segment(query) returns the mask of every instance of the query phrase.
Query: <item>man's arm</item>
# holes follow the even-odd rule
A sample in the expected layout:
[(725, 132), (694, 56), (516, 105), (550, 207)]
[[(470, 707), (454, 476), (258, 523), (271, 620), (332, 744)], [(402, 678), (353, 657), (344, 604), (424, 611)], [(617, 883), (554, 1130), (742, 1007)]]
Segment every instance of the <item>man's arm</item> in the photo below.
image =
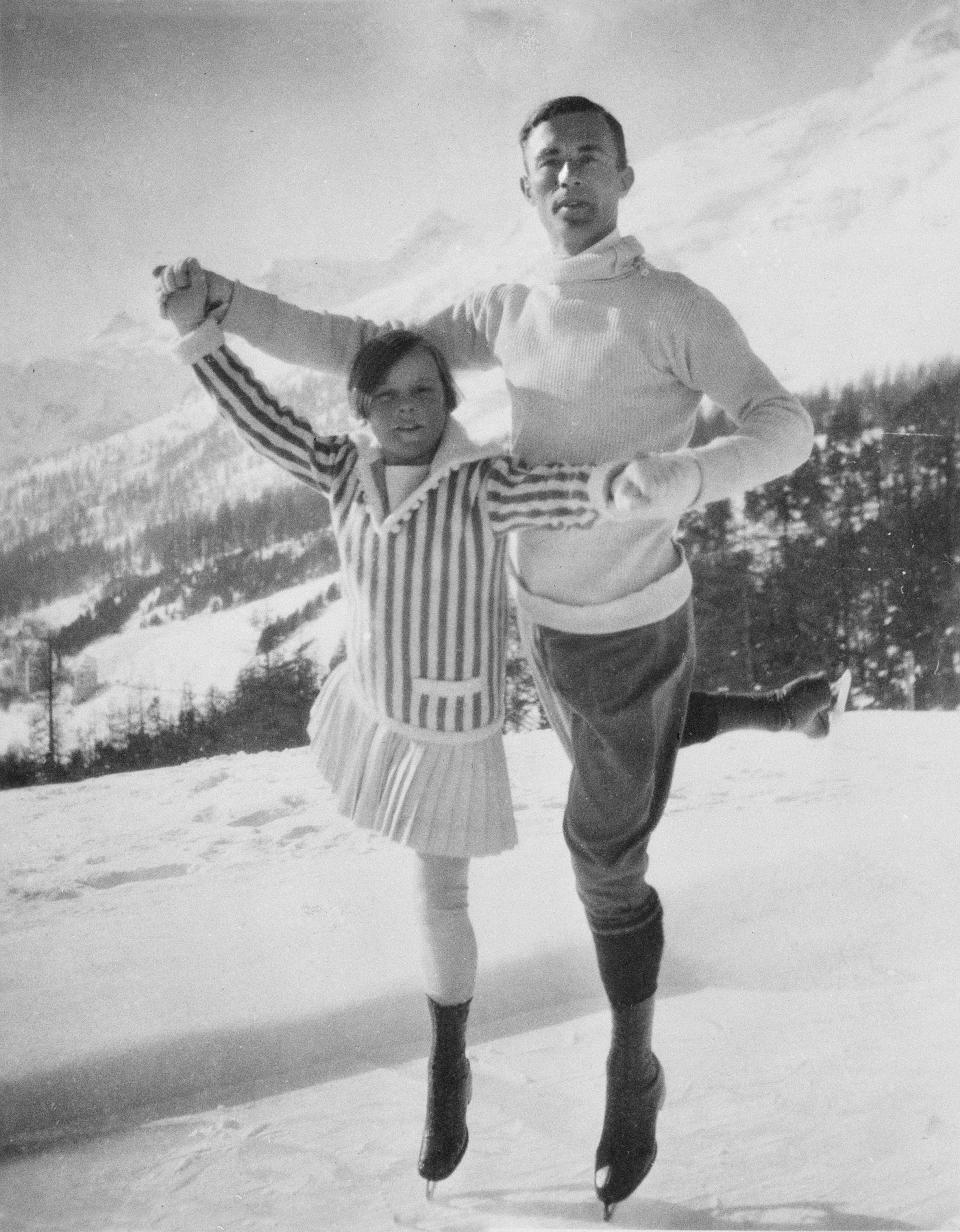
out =
[(683, 383), (706, 394), (726, 412), (738, 427), (736, 433), (682, 452), (698, 461), (703, 480), (694, 504), (701, 506), (741, 493), (797, 469), (809, 457), (813, 443), (813, 422), (802, 404), (787, 391), (752, 350), (744, 334), (726, 308), (702, 288), (694, 288), (675, 311), (666, 313), (661, 341), (667, 365)]
[(286, 362), (329, 372), (346, 374), (358, 350), (369, 340), (388, 329), (402, 327), (400, 322), (390, 321), (380, 324), (361, 318), (304, 309), (284, 301), (275, 295), (257, 290), (238, 281), (233, 284), (228, 308), (221, 324), (225, 332), (239, 336), (256, 348)]
[(425, 320), (375, 322), (368, 319), (300, 308), (273, 295), (250, 287), (240, 281), (233, 283), (207, 270), (211, 298), (215, 295), (229, 304), (221, 320), (225, 332), (238, 335), (258, 349), (287, 362), (331, 372), (346, 373), (361, 345), (388, 329), (405, 328), (422, 334), (441, 351), (453, 369), (487, 368), (496, 363), (486, 326), (486, 295), (471, 296)]

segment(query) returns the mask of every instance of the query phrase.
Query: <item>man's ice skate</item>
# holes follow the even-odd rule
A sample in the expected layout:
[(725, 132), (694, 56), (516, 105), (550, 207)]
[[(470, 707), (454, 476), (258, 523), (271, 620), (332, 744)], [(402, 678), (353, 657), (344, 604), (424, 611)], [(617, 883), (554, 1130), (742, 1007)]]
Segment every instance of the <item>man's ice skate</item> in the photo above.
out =
[(608, 1102), (603, 1133), (596, 1153), (595, 1174), (595, 1190), (604, 1207), (603, 1220), (609, 1222), (618, 1203), (630, 1196), (652, 1169), (657, 1153), (655, 1133), (656, 1117), (665, 1100), (666, 1090), (663, 1071), (656, 1057), (650, 1054), (653, 1066), (645, 1086), (631, 1098), (627, 1091), (620, 1091), (619, 1097), (608, 1090)]
[(849, 670), (845, 670), (835, 682), (828, 682), (825, 674), (801, 677), (773, 692), (783, 714), (783, 730), (801, 732), (813, 740), (826, 737), (830, 731), (831, 719), (842, 714), (846, 707), (852, 677)]
[(837, 680), (831, 684), (832, 705), (830, 711), (831, 717), (835, 720), (841, 717), (847, 709), (848, 701), (852, 683), (852, 674), (849, 669), (845, 669)]
[(825, 674), (819, 674), (801, 677), (772, 692), (780, 713), (782, 725), (781, 730), (804, 733), (810, 738), (824, 738), (829, 732), (829, 713), (832, 702), (830, 685)]
[(603, 1217), (606, 1222), (611, 1218), (617, 1205), (637, 1188), (651, 1170), (657, 1156), (656, 1129), (657, 1115), (665, 1102), (666, 1088), (662, 1067), (649, 1045), (653, 998), (646, 1002), (614, 1009), (612, 1042), (607, 1062), (606, 1106), (602, 1131), (595, 1159), (595, 1191), (603, 1206)]

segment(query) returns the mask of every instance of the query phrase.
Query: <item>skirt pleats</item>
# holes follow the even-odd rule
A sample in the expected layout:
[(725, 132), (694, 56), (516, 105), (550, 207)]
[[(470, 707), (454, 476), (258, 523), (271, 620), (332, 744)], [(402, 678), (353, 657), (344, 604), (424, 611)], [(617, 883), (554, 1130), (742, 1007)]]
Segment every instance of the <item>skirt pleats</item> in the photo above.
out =
[(499, 730), (466, 742), (419, 740), (379, 719), (359, 695), (346, 664), (341, 664), (327, 679), (311, 711), (309, 730), (312, 750), (321, 773), (334, 791), (339, 810), (356, 824), (423, 853), (453, 858), (496, 854), (516, 845), (517, 835), (502, 735)]

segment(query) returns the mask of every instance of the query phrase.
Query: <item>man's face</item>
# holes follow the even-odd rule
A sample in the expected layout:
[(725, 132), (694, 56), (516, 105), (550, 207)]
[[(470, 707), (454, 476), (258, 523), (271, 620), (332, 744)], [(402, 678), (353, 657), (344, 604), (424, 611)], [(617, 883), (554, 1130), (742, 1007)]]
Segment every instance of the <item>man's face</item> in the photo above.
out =
[(521, 179), (521, 188), (528, 201), (535, 207), (555, 252), (561, 255), (577, 255), (616, 228), (619, 202), (633, 184), (633, 171), (629, 166), (618, 167), (616, 143), (604, 116), (591, 112), (575, 112), (554, 117), (539, 124), (530, 133), (524, 150), (527, 172)]

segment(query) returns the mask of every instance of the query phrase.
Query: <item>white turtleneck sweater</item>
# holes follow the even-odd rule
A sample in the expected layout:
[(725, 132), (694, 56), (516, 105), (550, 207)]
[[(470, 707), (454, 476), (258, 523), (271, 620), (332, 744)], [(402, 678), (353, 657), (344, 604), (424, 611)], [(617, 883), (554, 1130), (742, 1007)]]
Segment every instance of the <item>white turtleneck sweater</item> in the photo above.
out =
[[(502, 366), (511, 401), (513, 452), (529, 465), (552, 461), (591, 465), (630, 458), (636, 454), (685, 450), (694, 430), (697, 406), (705, 393), (737, 423), (737, 433), (692, 450), (704, 477), (697, 505), (726, 498), (793, 470), (808, 457), (814, 436), (809, 416), (756, 356), (729, 312), (708, 292), (681, 275), (658, 270), (647, 262), (638, 240), (615, 233), (580, 255), (554, 261), (541, 280), (526, 284), (502, 284), (471, 295), (426, 321), (406, 323), (436, 342), (454, 368)], [(518, 601), (534, 622), (577, 633), (612, 632), (661, 620), (685, 603), (692, 585), (689, 570), (674, 541), (676, 524), (667, 521), (597, 522), (588, 528), (564, 531), (527, 529), (517, 533), (512, 555)], [(345, 373), (360, 346), (379, 331), (399, 325), (302, 310), (238, 283), (223, 326), (262, 350), (293, 363)]]

